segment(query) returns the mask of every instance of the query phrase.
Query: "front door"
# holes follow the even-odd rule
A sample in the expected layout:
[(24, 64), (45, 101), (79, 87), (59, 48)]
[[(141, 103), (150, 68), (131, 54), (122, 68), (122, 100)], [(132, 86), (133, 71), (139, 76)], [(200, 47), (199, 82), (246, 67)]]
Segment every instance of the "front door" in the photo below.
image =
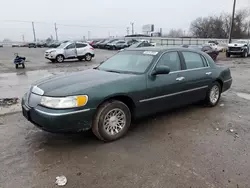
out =
[(174, 51), (170, 52), (167, 52), (161, 56), (159, 61), (156, 66), (163, 66), (161, 65), (167, 66), (171, 69), (169, 74), (164, 74), (153, 76), (149, 75), (147, 82), (147, 90), (145, 93), (145, 99), (141, 100), (140, 101), (142, 108), (147, 109), (147, 113), (149, 114), (175, 107), (181, 105), (182, 101), (183, 101), (181, 93), (184, 87), (183, 85), (184, 79), (181, 71), (182, 67), (180, 57), (178, 51)]
[(69, 44), (65, 49), (65, 58), (73, 58), (77, 56), (76, 47), (75, 48), (75, 43), (71, 43), (73, 44)]

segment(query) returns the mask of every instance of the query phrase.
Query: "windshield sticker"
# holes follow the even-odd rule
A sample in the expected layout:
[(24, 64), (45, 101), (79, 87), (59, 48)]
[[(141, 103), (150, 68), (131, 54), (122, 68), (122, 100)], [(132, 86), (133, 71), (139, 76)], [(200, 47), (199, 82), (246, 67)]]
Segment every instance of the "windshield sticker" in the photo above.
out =
[(159, 52), (149, 51), (144, 51), (143, 54), (150, 55), (157, 55), (158, 53)]

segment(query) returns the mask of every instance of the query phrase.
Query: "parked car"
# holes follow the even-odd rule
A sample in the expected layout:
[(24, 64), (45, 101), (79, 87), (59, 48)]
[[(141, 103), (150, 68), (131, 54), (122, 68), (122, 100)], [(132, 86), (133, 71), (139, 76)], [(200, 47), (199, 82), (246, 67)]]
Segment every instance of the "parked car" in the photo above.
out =
[(108, 49), (116, 50), (119, 49), (117, 50), (122, 49), (130, 46), (123, 40), (118, 40), (111, 43), (108, 43), (106, 46), (107, 50)]
[(210, 107), (216, 106), (220, 99), (221, 94), (232, 86), (232, 79), (229, 67), (220, 67), (216, 65), (209, 55), (200, 51), (191, 50), (186, 48), (167, 48), (151, 47), (149, 48), (129, 48), (113, 56), (105, 61), (96, 68), (60, 76), (39, 81), (33, 84), (30, 90), (26, 93), (22, 99), (22, 107), (23, 115), (40, 129), (51, 132), (77, 132), (92, 129), (93, 133), (100, 139), (106, 141), (113, 141), (120, 138), (125, 135), (131, 124), (131, 120), (157, 113), (169, 109), (178, 107), (199, 101), (203, 101)]
[(42, 48), (47, 47), (47, 44), (44, 42), (39, 42), (35, 45), (39, 48)]
[(136, 43), (140, 41), (133, 39), (127, 41), (128, 46), (132, 46), (131, 45)]
[(192, 48), (190, 49), (201, 51), (206, 53), (215, 61), (217, 58), (219, 54), (219, 51), (218, 51), (210, 46), (209, 44), (205, 44), (205, 45), (182, 45), (182, 47), (187, 48)]
[(62, 43), (58, 42), (53, 42), (47, 45), (49, 46), (47, 47), (51, 48), (55, 48), (59, 47)]
[(1, 49), (3, 46), (1, 43), (0, 45)]
[(35, 43), (28, 43), (28, 48), (36, 48), (37, 46), (37, 44)]
[(110, 39), (112, 40), (107, 40), (104, 42), (99, 44), (99, 48), (103, 49), (107, 49), (107, 44), (112, 43), (116, 41), (118, 41), (118, 39)]
[(102, 39), (104, 40), (101, 40), (93, 44), (92, 47), (97, 48), (99, 48), (99, 44), (104, 43), (102, 42), (106, 41), (106, 39)]
[(211, 40), (207, 42), (209, 43), (212, 44), (210, 43), (214, 44), (219, 45), (219, 42), (216, 40)]
[(228, 46), (226, 53), (226, 57), (230, 57), (232, 55), (241, 55), (243, 57), (248, 57), (249, 54), (250, 56), (250, 41), (248, 40), (239, 40), (233, 43), (229, 43)]
[(20, 47), (20, 45), (18, 44), (12, 44), (12, 47)]
[(87, 61), (91, 61), (94, 56), (95, 56), (94, 49), (94, 48), (87, 43), (77, 42), (66, 42), (68, 43), (63, 43), (58, 47), (54, 49), (50, 49), (45, 52), (45, 58), (50, 60), (50, 61), (54, 62), (56, 61), (60, 63), (64, 61), (66, 59), (76, 59), (80, 60), (80, 61), (84, 59)]
[(88, 41), (89, 45), (90, 44), (93, 48), (94, 46), (98, 41), (99, 43), (99, 40), (91, 40), (93, 41)]

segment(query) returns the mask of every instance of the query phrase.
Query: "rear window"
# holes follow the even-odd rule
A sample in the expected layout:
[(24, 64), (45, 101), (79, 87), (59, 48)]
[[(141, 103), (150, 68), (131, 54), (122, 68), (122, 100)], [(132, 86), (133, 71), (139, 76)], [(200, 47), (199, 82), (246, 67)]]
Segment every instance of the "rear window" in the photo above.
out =
[(184, 57), (187, 69), (193, 69), (200, 68), (204, 67), (204, 64), (200, 54), (192, 52), (182, 52), (182, 53)]

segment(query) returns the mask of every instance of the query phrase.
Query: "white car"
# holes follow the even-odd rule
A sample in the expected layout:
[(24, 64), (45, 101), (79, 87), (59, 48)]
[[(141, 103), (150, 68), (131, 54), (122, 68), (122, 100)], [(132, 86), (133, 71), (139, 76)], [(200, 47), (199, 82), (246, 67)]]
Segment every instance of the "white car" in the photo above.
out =
[(232, 55), (241, 55), (243, 57), (248, 57), (249, 54), (250, 56), (250, 41), (248, 40), (239, 40), (233, 43), (229, 43), (228, 46), (226, 53), (226, 56), (229, 57)]
[(51, 60), (49, 61), (55, 62), (55, 61), (60, 63), (64, 61), (66, 59), (76, 59), (80, 60), (80, 61), (84, 59), (87, 61), (91, 61), (94, 56), (95, 56), (94, 49), (94, 48), (87, 43), (79, 42), (65, 42), (67, 43), (63, 43), (58, 47), (54, 49), (50, 49), (45, 52), (45, 58)]

